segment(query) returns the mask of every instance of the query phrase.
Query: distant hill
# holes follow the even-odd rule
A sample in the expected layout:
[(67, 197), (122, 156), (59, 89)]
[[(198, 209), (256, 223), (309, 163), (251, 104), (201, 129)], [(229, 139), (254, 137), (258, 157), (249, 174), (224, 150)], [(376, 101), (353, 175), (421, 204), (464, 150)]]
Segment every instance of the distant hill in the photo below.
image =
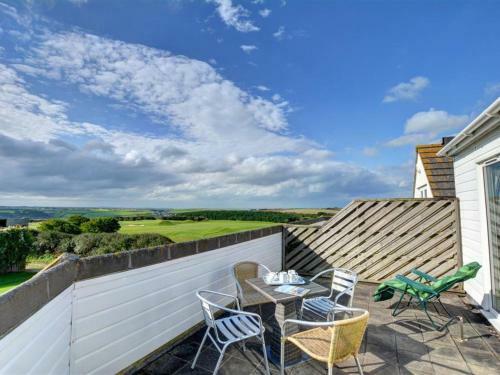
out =
[(168, 214), (169, 210), (160, 209), (160, 210), (147, 209), (111, 208), (85, 208), (77, 207), (73, 208), (49, 207), (22, 207), (0, 206), (0, 219), (19, 219), (42, 220), (53, 218), (63, 218), (72, 215), (82, 215), (90, 218), (97, 217), (113, 217), (117, 216), (122, 217), (145, 216), (155, 216), (159, 217), (163, 215)]

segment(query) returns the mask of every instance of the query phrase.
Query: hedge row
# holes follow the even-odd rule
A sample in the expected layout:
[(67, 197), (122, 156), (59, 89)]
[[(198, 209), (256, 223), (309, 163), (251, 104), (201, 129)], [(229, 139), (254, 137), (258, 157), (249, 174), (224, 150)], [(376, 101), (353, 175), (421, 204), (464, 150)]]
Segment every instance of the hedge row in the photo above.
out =
[(230, 220), (253, 221), (261, 221), (281, 223), (293, 222), (294, 221), (303, 220), (306, 216), (298, 214), (292, 213), (268, 211), (246, 210), (202, 210), (198, 211), (183, 212), (164, 219), (173, 220), (199, 220), (203, 219), (218, 220)]

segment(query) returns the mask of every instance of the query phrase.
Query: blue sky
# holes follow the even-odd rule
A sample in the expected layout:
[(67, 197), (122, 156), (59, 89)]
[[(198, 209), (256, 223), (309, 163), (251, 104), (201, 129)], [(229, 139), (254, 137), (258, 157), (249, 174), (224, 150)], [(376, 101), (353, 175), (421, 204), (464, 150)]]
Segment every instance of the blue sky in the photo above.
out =
[(455, 134), (500, 93), (500, 51), (497, 47), (499, 7), (495, 1), (242, 1), (230, 0), (186, 1), (52, 1), (0, 3), (0, 161), (4, 168), (0, 205), (70, 205), (160, 207), (338, 207), (357, 197), (411, 196), (414, 144), (438, 141), (441, 136)]

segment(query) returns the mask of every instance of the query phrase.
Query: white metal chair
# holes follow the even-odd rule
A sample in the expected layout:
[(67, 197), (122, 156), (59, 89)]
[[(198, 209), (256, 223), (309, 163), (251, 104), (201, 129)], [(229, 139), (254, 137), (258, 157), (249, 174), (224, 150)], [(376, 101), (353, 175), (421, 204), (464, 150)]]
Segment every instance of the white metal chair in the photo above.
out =
[(260, 277), (271, 272), (267, 266), (251, 261), (243, 261), (233, 265), (233, 276), (235, 280), (237, 292), (237, 295), (241, 308), (258, 305), (260, 310), (260, 305), (270, 302), (267, 298), (255, 290), (244, 281), (247, 279)]
[[(351, 317), (343, 320), (324, 322), (316, 322), (288, 319), (284, 321), (281, 327), (281, 355), (280, 359), (281, 367), (281, 374), (284, 375), (284, 362), (285, 344), (287, 341), (298, 347), (302, 351), (312, 358), (327, 364), (329, 375), (333, 375), (333, 368), (335, 364), (354, 357), (359, 373), (363, 375), (363, 371), (358, 356), (359, 351), (368, 322), (369, 314), (366, 310), (354, 308), (336, 307), (334, 310), (348, 313)], [(309, 329), (297, 332), (287, 336), (286, 331), (286, 326), (290, 324), (309, 327)]]
[[(329, 296), (321, 296), (307, 299), (303, 299), (300, 315), (301, 320), (305, 310), (325, 320), (334, 320), (335, 315), (334, 310), (335, 307), (351, 307), (354, 294), (354, 290), (358, 280), (357, 274), (353, 271), (341, 268), (333, 268), (321, 272), (315, 275), (310, 281), (314, 281), (315, 279), (328, 273), (332, 273), (331, 291)], [(339, 303), (340, 298), (344, 296), (348, 296), (348, 302), (344, 305)]]
[[(264, 329), (261, 318), (258, 314), (248, 312), (240, 310), (239, 302), (237, 297), (227, 294), (206, 290), (199, 290), (196, 294), (200, 301), (205, 321), (207, 325), (207, 329), (201, 343), (191, 367), (193, 370), (207, 337), (208, 336), (220, 353), (213, 375), (217, 373), (221, 364), (225, 351), (230, 344), (241, 342), (244, 346), (244, 341), (250, 338), (255, 337), (261, 341), (265, 362), (267, 374), (270, 374), (264, 338)], [(236, 302), (237, 309), (231, 309), (217, 304), (206, 298), (211, 296), (220, 298), (225, 297), (230, 298)], [(227, 317), (215, 319), (214, 313), (219, 310), (233, 314)]]

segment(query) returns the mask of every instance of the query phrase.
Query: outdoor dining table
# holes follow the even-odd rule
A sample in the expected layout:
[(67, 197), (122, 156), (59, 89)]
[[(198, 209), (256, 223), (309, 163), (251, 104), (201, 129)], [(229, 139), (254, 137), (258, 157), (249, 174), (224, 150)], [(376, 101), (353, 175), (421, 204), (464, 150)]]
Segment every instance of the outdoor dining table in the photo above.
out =
[[(298, 315), (301, 299), (305, 297), (309, 298), (315, 296), (329, 294), (330, 290), (316, 283), (307, 280), (306, 283), (298, 286), (310, 290), (307, 294), (301, 297), (274, 291), (279, 285), (269, 285), (261, 278), (254, 278), (245, 280), (249, 285), (264, 296), (271, 302), (275, 303), (275, 310), (274, 319), (271, 320), (271, 325), (270, 356), (270, 360), (279, 365), (281, 348), (280, 344), (281, 338), (281, 326), (285, 319), (298, 319)], [(298, 347), (286, 341), (285, 346), (285, 367), (295, 364), (302, 361), (302, 353)], [(299, 332), (299, 326), (292, 324), (287, 324), (286, 333), (288, 335)]]

